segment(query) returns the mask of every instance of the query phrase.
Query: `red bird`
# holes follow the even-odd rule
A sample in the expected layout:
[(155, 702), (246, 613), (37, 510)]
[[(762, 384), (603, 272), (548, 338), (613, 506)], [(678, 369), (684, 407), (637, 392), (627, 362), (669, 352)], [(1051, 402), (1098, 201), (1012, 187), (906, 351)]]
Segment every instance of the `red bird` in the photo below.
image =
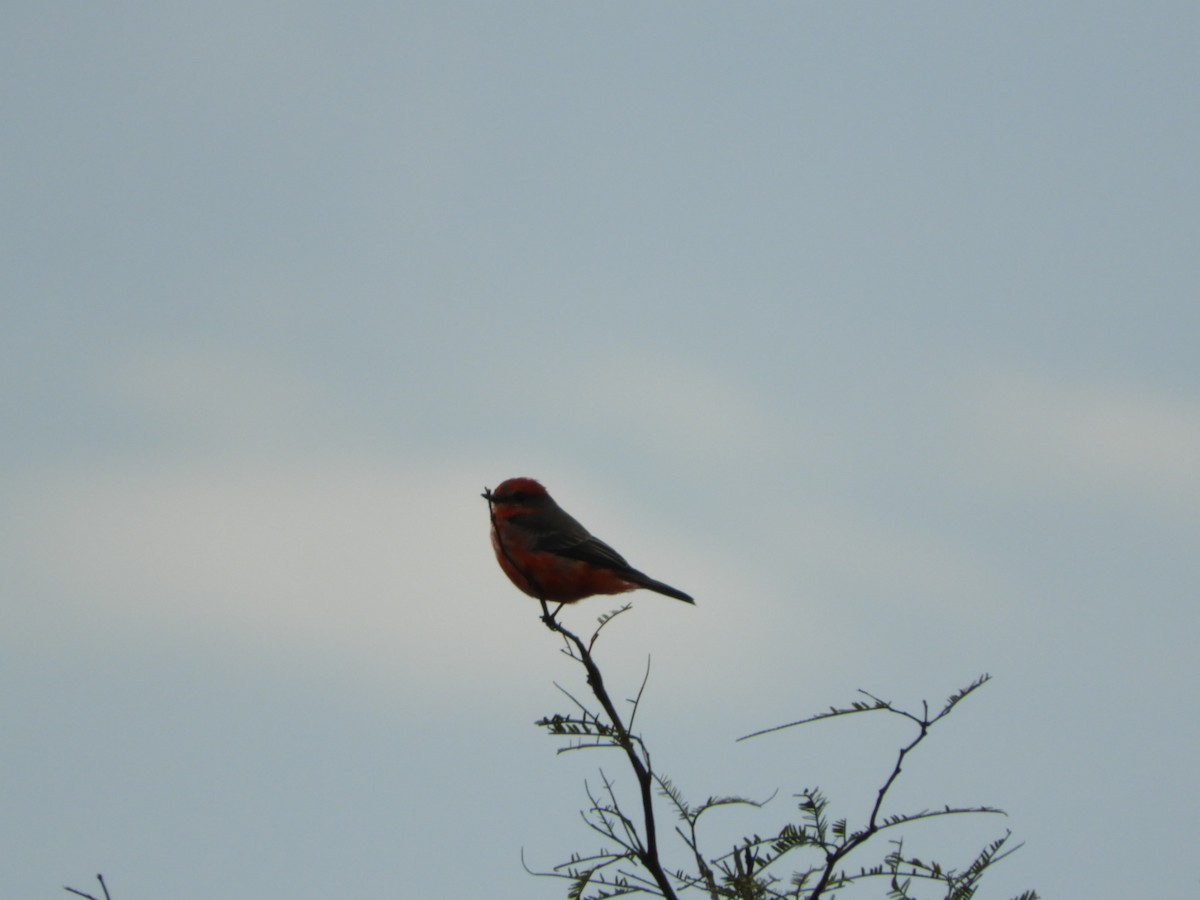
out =
[(498, 563), (510, 580), (523, 592), (536, 599), (569, 604), (596, 594), (616, 594), (643, 588), (693, 604), (692, 597), (633, 568), (613, 548), (590, 534), (580, 523), (559, 507), (540, 483), (532, 478), (519, 477), (504, 481), (493, 492), (486, 489), (482, 496), (489, 501), (492, 525), (491, 538)]

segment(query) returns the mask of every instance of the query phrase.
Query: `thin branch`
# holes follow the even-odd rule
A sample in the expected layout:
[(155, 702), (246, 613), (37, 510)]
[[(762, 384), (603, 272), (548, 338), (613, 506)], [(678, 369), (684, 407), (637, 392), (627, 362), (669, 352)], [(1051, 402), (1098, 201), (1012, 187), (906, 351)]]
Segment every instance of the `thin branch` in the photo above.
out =
[[(102, 874), (97, 874), (97, 879), (102, 889), (104, 900), (112, 900)], [(91, 895), (70, 887), (64, 886), (65, 890), (78, 896), (91, 900), (97, 900), (99, 899)]]
[[(596, 636), (587, 644), (554, 618), (546, 622), (548, 628), (563, 635), (574, 645), (587, 672), (587, 681), (613, 726), (617, 743), (624, 750), (637, 779), (641, 795), (644, 816), (645, 846), (638, 854), (639, 860), (653, 876), (659, 888), (668, 900), (676, 900), (676, 896), (659, 858), (656, 828), (654, 818), (651, 774), (647, 764), (637, 752), (638, 745), (632, 738), (617, 711), (604, 684), (602, 676), (589, 650)], [(601, 626), (612, 619), (611, 615)]]
[(903, 762), (907, 754), (923, 741), (928, 734), (929, 724), (925, 722), (921, 722), (919, 734), (911, 743), (900, 749), (893, 769), (886, 781), (879, 790), (868, 821), (867, 835), (872, 834), (877, 830), (877, 819), (886, 795), (901, 773)]
[(828, 711), (788, 723), (763, 729), (737, 738), (738, 742), (790, 728), (836, 717), (881, 710), (891, 708), (879, 701), (880, 705), (872, 706), (857, 703), (848, 708), (832, 708)]
[[(596, 631), (586, 643), (556, 619), (558, 610), (551, 614), (542, 598), (543, 620), (548, 629), (561, 635), (572, 650), (569, 654), (583, 665), (587, 673), (587, 682), (611, 723), (611, 741), (624, 751), (637, 780), (642, 804), (644, 820), (644, 846), (640, 841), (635, 852), (637, 858), (652, 876), (659, 890), (667, 900), (678, 900), (659, 857), (653, 802), (653, 775), (650, 765), (648, 752), (640, 739), (632, 735), (620, 716), (604, 684), (603, 677), (592, 656), (591, 651), (601, 630), (614, 618), (630, 608), (628, 604), (602, 618)], [(593, 728), (602, 725), (597, 716)], [(582, 704), (571, 698), (583, 710)]]
[[(840, 844), (827, 842), (822, 812), (824, 805), (820, 797), (812, 794), (807, 795), (807, 804), (812, 821), (812, 832), (802, 828), (795, 831), (795, 837), (787, 837), (788, 844), (773, 858), (766, 861), (767, 865), (779, 858), (798, 838), (801, 845), (817, 846), (823, 849), (826, 859), (817, 884), (809, 896), (809, 900), (817, 900), (825, 891), (845, 882), (847, 876), (837, 871), (841, 861), (881, 830), (924, 818), (963, 812), (1002, 812), (988, 807), (965, 809), (947, 809), (937, 812), (925, 811), (911, 815), (892, 817), (881, 822), (880, 816), (885, 799), (900, 775), (906, 758), (928, 735), (930, 728), (953, 710), (957, 704), (989, 680), (990, 676), (985, 673), (967, 686), (949, 697), (941, 711), (931, 717), (927, 702), (922, 704), (922, 714), (918, 715), (895, 707), (892, 703), (862, 689), (858, 691), (871, 702), (856, 702), (845, 708), (831, 707), (828, 711), (783, 725), (761, 730), (745, 736), (741, 740), (820, 720), (859, 713), (885, 711), (908, 719), (918, 727), (918, 735), (899, 750), (894, 765), (877, 794), (864, 830), (847, 835), (843, 824)], [(732, 858), (738, 863), (736, 847)]]
[(596, 630), (592, 635), (588, 643), (588, 648), (591, 652), (602, 630), (614, 619), (618, 616), (632, 609), (632, 603), (625, 603), (624, 605), (600, 616), (598, 620), (598, 626)]
[(641, 700), (649, 678), (650, 672), (651, 660), (650, 656), (647, 656), (647, 663), (645, 673), (643, 679), (636, 696), (632, 701), (633, 707), (632, 711), (630, 715), (629, 726), (630, 730), (632, 731)]

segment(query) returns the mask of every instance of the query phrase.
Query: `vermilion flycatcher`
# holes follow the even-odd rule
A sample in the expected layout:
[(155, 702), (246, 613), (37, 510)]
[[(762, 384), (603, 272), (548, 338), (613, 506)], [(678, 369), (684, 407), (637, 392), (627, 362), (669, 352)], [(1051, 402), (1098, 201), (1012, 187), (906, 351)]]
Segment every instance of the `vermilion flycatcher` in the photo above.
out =
[(492, 525), (491, 538), (499, 565), (512, 582), (523, 592), (536, 599), (561, 603), (571, 603), (596, 594), (616, 594), (644, 588), (693, 604), (692, 597), (633, 568), (610, 546), (591, 535), (580, 523), (559, 507), (540, 483), (531, 478), (519, 477), (503, 481), (494, 492), (486, 489), (482, 496), (489, 501)]

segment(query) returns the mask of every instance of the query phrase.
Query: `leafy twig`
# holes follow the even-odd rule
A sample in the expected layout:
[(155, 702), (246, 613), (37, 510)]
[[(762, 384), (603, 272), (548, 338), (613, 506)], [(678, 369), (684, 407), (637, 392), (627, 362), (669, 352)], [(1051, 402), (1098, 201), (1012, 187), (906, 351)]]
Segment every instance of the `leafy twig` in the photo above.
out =
[[(654, 778), (648, 752), (640, 740), (629, 732), (612, 701), (591, 652), (601, 630), (618, 615), (630, 608), (628, 604), (602, 619), (596, 631), (586, 643), (549, 613), (543, 600), (543, 621), (549, 629), (558, 633), (567, 641), (570, 655), (583, 664), (587, 673), (587, 681), (611, 725), (611, 735), (603, 734), (624, 751), (638, 783), (643, 813), (643, 837), (632, 846), (623, 842), (651, 875), (658, 890), (666, 900), (676, 900), (676, 894), (660, 860), (653, 804), (653, 788)], [(596, 716), (590, 716), (581, 722), (549, 720), (554, 732), (554, 726), (587, 724), (594, 728), (603, 725)], [(621, 814), (621, 819), (628, 829), (629, 821)], [(593, 811), (603, 814), (593, 801)], [(614, 797), (612, 811), (617, 812)]]

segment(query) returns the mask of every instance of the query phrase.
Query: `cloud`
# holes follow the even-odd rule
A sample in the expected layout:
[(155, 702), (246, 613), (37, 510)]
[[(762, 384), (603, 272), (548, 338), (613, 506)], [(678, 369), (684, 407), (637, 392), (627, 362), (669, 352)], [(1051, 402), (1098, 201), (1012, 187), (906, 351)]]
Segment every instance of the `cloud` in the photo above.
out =
[(11, 612), (7, 628), (37, 646), (107, 640), (116, 646), (162, 642), (169, 645), (198, 639), (256, 654), (320, 663), (336, 660), (398, 682), (454, 675), (508, 662), (503, 635), (529, 622), (516, 615), (507, 622), (491, 598), (500, 586), (491, 570), (482, 503), (470, 489), (479, 479), (453, 467), (348, 458), (340, 459), (178, 463), (150, 469), (125, 465), (45, 474), (25, 484), (9, 507), (5, 530), (17, 535), (5, 565), (29, 601)]
[[(133, 348), (103, 369), (90, 398), (106, 431), (99, 448), (83, 439), (73, 452), (5, 476), (6, 502), (0, 512), (0, 564), (9, 594), (24, 598), (8, 615), (3, 642), (10, 652), (41, 654), (98, 646), (114, 653), (179, 650), (266, 660), (271, 665), (322, 670), (390, 690), (477, 690), (481, 680), (545, 681), (547, 659), (558, 661), (557, 648), (536, 621), (537, 606), (506, 583), (491, 557), (482, 487), (516, 472), (488, 445), (462, 450), (440, 446), (438, 455), (390, 440), (319, 380), (292, 370), (287, 359), (199, 341)], [(544, 451), (532, 474), (543, 476), (587, 523), (656, 575), (702, 594), (703, 614), (656, 595), (636, 595), (637, 627), (629, 627), (620, 652), (640, 672), (646, 653), (690, 655), (703, 642), (738, 643), (727, 634), (734, 585), (745, 587), (736, 558), (718, 562), (694, 541), (694, 525), (664, 512), (634, 490), (627, 497), (612, 489), (618, 470), (597, 478), (595, 467)], [(636, 389), (636, 377), (625, 375), (604, 410), (609, 417), (625, 404), (628, 429), (661, 415), (662, 441), (745, 440), (747, 423), (721, 419), (743, 399), (675, 369), (632, 403), (621, 392)], [(567, 612), (584, 629), (610, 606), (598, 601)], [(690, 401), (670, 396), (682, 382), (700, 393)], [(654, 644), (673, 630), (678, 640), (666, 649)]]
[[(507, 584), (491, 557), (480, 469), (467, 462), (327, 453), (306, 460), (302, 455), (165, 461), (153, 466), (106, 463), (36, 474), (11, 494), (0, 528), (12, 537), (0, 554), (9, 585), (26, 599), (8, 613), (3, 642), (11, 653), (73, 652), (85, 646), (102, 646), (114, 659), (132, 651), (213, 653), (213, 660), (254, 659), (274, 668), (328, 672), (328, 678), (351, 681), (364, 691), (412, 697), (479, 692), (498, 677), (516, 690), (544, 684), (548, 673), (570, 668), (537, 620), (537, 605)], [(739, 645), (753, 636), (730, 637), (727, 628), (740, 615), (729, 572), (685, 550), (686, 538), (659, 534), (612, 508), (601, 493), (580, 482), (579, 515), (613, 523), (613, 539), (652, 571), (702, 593), (703, 612), (657, 595), (640, 593), (620, 639), (605, 645), (610, 660), (639, 672), (650, 652), (666, 667), (691, 658), (701, 644)], [(590, 629), (599, 615), (625, 599), (587, 603), (564, 613), (575, 628)]]
[(1070, 382), (1031, 372), (1008, 371), (972, 383), (964, 399), (964, 450), (979, 468), (1009, 484), (1014, 482), (1046, 490), (1109, 496), (1161, 509), (1193, 509), (1200, 498), (1200, 401), (1129, 384)]

